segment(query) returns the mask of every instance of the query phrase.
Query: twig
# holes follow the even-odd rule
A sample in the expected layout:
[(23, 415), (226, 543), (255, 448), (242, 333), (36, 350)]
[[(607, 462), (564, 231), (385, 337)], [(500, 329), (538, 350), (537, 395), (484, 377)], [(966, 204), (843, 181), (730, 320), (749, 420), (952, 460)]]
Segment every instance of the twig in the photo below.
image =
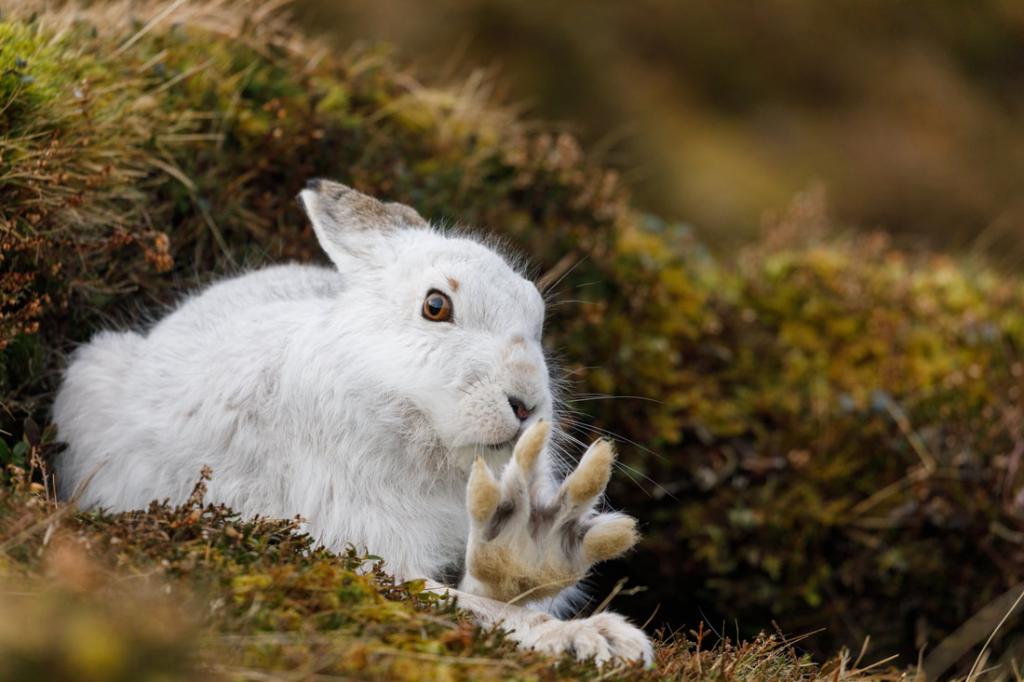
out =
[(554, 266), (540, 277), (538, 279), (536, 283), (536, 288), (543, 294), (550, 288), (557, 285), (561, 280), (565, 276), (575, 268), (581, 261), (576, 259), (576, 253), (569, 252), (562, 257)]
[(937, 465), (937, 460), (928, 450), (922, 438), (913, 428), (905, 412), (894, 400), (886, 400), (887, 410), (918, 456), (928, 473), (933, 472)]
[(628, 579), (626, 578), (621, 578), (615, 585), (606, 597), (598, 605), (593, 612), (595, 614), (601, 613), (621, 591), (625, 585)]
[(987, 653), (988, 648), (992, 641), (1003, 625), (1008, 619), (1012, 613), (1024, 598), (1024, 589), (1011, 606), (1006, 612), (987, 639), (967, 676), (967, 682), (972, 682), (975, 678), (975, 674), (977, 669), (981, 663), (982, 659)]

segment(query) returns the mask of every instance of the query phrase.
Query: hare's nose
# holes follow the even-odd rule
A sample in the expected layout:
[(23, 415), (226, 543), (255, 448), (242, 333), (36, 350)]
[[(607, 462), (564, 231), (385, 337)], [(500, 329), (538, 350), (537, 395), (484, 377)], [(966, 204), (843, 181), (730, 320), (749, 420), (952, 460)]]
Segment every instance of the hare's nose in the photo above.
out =
[(527, 408), (523, 401), (515, 397), (508, 397), (509, 406), (510, 405), (518, 420), (522, 422), (526, 421), (529, 417), (531, 413), (531, 409)]

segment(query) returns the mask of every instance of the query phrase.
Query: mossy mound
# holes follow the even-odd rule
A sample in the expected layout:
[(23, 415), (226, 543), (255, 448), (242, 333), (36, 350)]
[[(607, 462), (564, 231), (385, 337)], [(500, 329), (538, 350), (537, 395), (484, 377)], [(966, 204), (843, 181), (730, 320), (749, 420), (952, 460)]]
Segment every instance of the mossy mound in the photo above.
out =
[[(686, 229), (634, 213), (613, 172), (588, 163), (570, 136), (541, 133), (488, 102), (487, 88), (476, 81), (447, 90), (424, 87), (380, 53), (364, 50), (338, 55), (296, 34), (267, 7), (127, 3), (52, 11), (27, 0), (11, 6), (0, 23), (0, 327), (1, 459), (23, 465), (50, 446), (47, 411), (62, 353), (97, 328), (169, 302), (184, 288), (246, 264), (320, 256), (293, 198), (309, 176), (333, 176), (375, 195), (409, 203), (433, 220), (488, 226), (525, 252), (554, 285), (548, 341), (562, 355), (579, 397), (567, 419), (587, 441), (599, 426), (629, 439), (613, 500), (643, 519), (648, 540), (635, 558), (608, 568), (648, 587), (646, 597), (620, 603), (644, 621), (657, 602), (667, 623), (698, 622), (700, 610), (754, 630), (776, 618), (789, 633), (825, 625), (820, 647), (872, 637), (877, 651), (914, 651), (918, 642), (935, 643), (994, 596), (1021, 580), (1024, 509), (1019, 497), (1024, 289), (1019, 280), (948, 260), (907, 257), (877, 240), (781, 239), (809, 219), (804, 205), (736, 263), (723, 264), (704, 252)], [(108, 519), (101, 534), (115, 533), (120, 521)]]
[[(651, 524), (642, 554), (621, 569), (634, 585), (686, 584), (687, 590), (654, 590), (634, 608), (651, 610), (657, 602), (677, 613), (698, 610), (747, 623), (773, 618), (788, 632), (828, 626), (815, 645), (825, 647), (870, 637), (875, 650), (911, 653), (915, 643), (930, 649), (989, 602), (1024, 580), (1024, 497), (1019, 466), (1024, 447), (1024, 285), (1019, 280), (940, 257), (912, 257), (890, 249), (883, 238), (860, 238), (756, 250), (728, 271), (666, 257), (658, 278), (701, 293), (701, 302), (687, 309), (657, 284), (604, 345), (645, 353), (637, 366), (661, 371), (616, 374), (602, 391), (661, 398), (658, 406), (623, 401), (598, 413), (597, 424), (623, 419), (622, 405), (631, 405), (630, 437), (654, 451), (637, 453), (641, 471), (661, 487), (620, 487), (618, 500)], [(636, 261), (651, 257), (648, 243)]]
[(201, 479), (189, 501), (177, 508), (154, 502), (148, 510), (117, 515), (74, 513), (70, 507), (50, 502), (22, 470), (11, 469), (0, 489), (0, 579), (8, 588), (0, 598), (0, 674), (6, 680), (325, 679), (464, 680), (573, 680), (605, 677), (624, 680), (735, 680), (739, 681), (888, 680), (897, 676), (854, 673), (845, 654), (819, 667), (779, 636), (762, 635), (741, 644), (718, 641), (709, 646), (702, 628), (691, 642), (680, 637), (659, 647), (656, 670), (622, 667), (601, 670), (566, 656), (559, 661), (516, 649), (498, 630), (480, 630), (445, 596), (424, 590), (423, 582), (397, 583), (382, 570), (380, 559), (350, 552), (337, 556), (316, 547), (295, 521), (243, 520), (226, 507), (203, 504), (204, 483)]

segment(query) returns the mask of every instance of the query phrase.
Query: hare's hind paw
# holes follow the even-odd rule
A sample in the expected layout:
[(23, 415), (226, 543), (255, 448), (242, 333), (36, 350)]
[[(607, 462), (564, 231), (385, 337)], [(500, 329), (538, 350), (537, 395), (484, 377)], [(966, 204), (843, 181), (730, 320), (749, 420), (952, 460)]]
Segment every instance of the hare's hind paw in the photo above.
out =
[(597, 440), (585, 453), (578, 466), (564, 481), (552, 500), (542, 499), (541, 480), (535, 467), (549, 435), (549, 427), (543, 420), (529, 428), (520, 439), (499, 481), (481, 458), (474, 465), (467, 488), (467, 503), (470, 519), (470, 535), (467, 550), (467, 580), (464, 590), (503, 601), (519, 598), (534, 600), (552, 596), (582, 579), (593, 564), (621, 555), (635, 545), (639, 538), (634, 518), (616, 513), (597, 513), (594, 509), (610, 478), (614, 455), (611, 443)]
[(513, 633), (514, 638), (522, 645), (548, 654), (557, 655), (568, 652), (580, 660), (594, 659), (597, 664), (613, 662), (643, 662), (645, 666), (652, 666), (654, 656), (653, 646), (645, 633), (620, 615), (612, 613), (602, 613), (584, 619), (563, 621), (554, 619)]

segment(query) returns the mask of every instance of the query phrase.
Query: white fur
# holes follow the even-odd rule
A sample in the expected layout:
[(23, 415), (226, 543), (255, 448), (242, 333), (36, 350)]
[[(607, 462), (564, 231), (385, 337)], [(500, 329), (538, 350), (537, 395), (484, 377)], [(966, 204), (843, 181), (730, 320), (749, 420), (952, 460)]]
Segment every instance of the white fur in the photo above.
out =
[[(551, 386), (541, 344), (544, 308), (540, 293), (497, 253), (472, 239), (445, 235), (424, 225), (410, 208), (377, 202), (335, 183), (321, 182), (301, 194), (320, 241), (338, 269), (295, 264), (272, 267), (224, 280), (193, 296), (144, 334), (102, 332), (74, 353), (54, 405), (54, 418), (67, 449), (57, 463), (58, 484), (65, 497), (80, 489), (80, 504), (118, 510), (143, 508), (153, 499), (185, 500), (204, 464), (214, 469), (207, 497), (247, 515), (305, 518), (310, 532), (329, 548), (339, 550), (351, 543), (387, 558), (389, 569), (401, 578), (438, 577), (465, 558), (470, 525), (466, 509), (467, 475), (477, 455), (496, 467), (508, 462), (512, 443), (525, 427), (552, 416)], [(603, 645), (576, 646), (616, 627), (609, 619), (573, 621), (571, 634), (538, 636), (556, 626), (548, 615), (502, 604), (464, 593), (465, 603), (487, 623), (503, 622), (525, 645), (552, 651), (576, 647), (578, 655), (650, 660), (650, 645), (640, 631), (622, 620)], [(424, 295), (433, 288), (447, 293), (453, 302), (454, 322), (432, 322), (420, 314)], [(546, 448), (538, 465), (551, 492), (557, 489), (553, 464)], [(513, 395), (534, 410), (522, 424), (507, 401)]]

